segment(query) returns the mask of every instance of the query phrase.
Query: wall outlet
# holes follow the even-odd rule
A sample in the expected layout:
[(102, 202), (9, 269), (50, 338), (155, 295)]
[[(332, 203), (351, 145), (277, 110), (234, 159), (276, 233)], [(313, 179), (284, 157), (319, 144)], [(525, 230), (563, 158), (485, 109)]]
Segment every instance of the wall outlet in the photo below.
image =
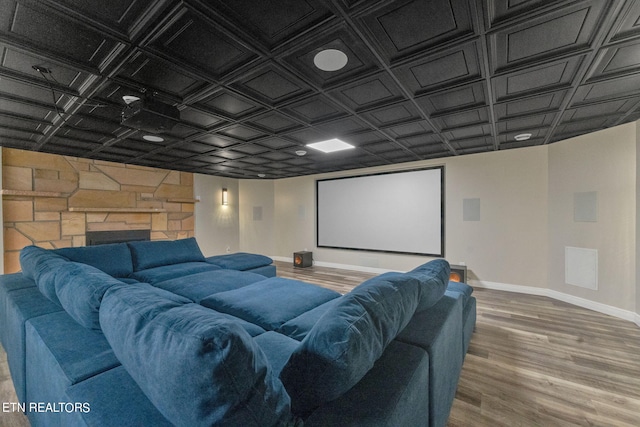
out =
[(231, 252), (231, 250), (230, 246), (227, 246), (226, 248), (226, 252), (229, 253)]

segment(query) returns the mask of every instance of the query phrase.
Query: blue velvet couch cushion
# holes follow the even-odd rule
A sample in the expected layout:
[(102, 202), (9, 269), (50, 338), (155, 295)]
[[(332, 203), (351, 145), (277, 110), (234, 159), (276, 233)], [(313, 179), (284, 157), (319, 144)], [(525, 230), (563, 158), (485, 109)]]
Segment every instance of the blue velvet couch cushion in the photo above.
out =
[(90, 265), (114, 277), (121, 278), (129, 276), (133, 271), (133, 267), (131, 253), (126, 243), (117, 243), (113, 244), (109, 244), (81, 247), (76, 247), (56, 249), (53, 252), (63, 256), (72, 261)]
[(19, 259), (22, 271), (25, 277), (34, 280), (40, 291), (43, 295), (56, 304), (60, 305), (56, 292), (54, 282), (48, 278), (43, 278), (43, 276), (49, 274), (55, 267), (66, 264), (70, 261), (67, 258), (48, 250), (35, 246), (27, 246), (21, 250)]
[(103, 295), (111, 286), (123, 284), (119, 280), (90, 265), (74, 262), (69, 262), (64, 265), (56, 267), (49, 275), (55, 286), (57, 296), (63, 308), (75, 321), (84, 327), (90, 329), (100, 330), (99, 315), (99, 310)]
[(42, 402), (58, 402), (69, 385), (81, 382), (95, 375), (120, 365), (119, 361), (102, 333), (79, 326), (67, 313), (61, 311), (33, 318), (27, 321), (25, 326), (26, 354), (26, 380), (27, 400)]
[(158, 287), (188, 298), (194, 302), (198, 303), (204, 298), (217, 293), (240, 288), (266, 279), (266, 277), (254, 273), (220, 269), (216, 269), (189, 275), (188, 279), (184, 277), (179, 277), (153, 284)]
[(285, 322), (315, 307), (340, 296), (337, 292), (324, 288), (295, 280), (275, 277), (267, 279), (235, 290), (218, 293), (201, 300), (202, 305), (237, 317), (258, 325), (267, 330), (276, 330)]
[(299, 341), (273, 331), (268, 331), (264, 333), (256, 336), (254, 338), (255, 343), (261, 348), (267, 359), (273, 371), (273, 375), (277, 377), (293, 352), (299, 345)]
[(473, 287), (467, 284), (459, 282), (450, 281), (448, 282), (447, 291), (450, 292), (455, 292), (460, 294), (463, 298), (463, 305), (467, 306), (466, 305), (473, 292)]
[(340, 298), (336, 298), (331, 300), (308, 311), (307, 311), (283, 324), (277, 331), (278, 332), (301, 342), (307, 334), (324, 314), (332, 307), (340, 301)]
[(8, 304), (12, 291), (23, 289), (32, 288), (37, 289), (34, 281), (26, 278), (20, 273), (8, 274), (0, 275), (0, 345), (7, 347), (6, 337), (8, 336), (8, 318), (9, 320)]
[(177, 425), (200, 426), (220, 425), (265, 426), (286, 425), (291, 422), (290, 401), (280, 381), (272, 373), (265, 356), (251, 337), (235, 322), (199, 305), (191, 303), (185, 304), (164, 299), (148, 289), (133, 287), (112, 287), (105, 295), (100, 312), (100, 321), (105, 335), (122, 364), (154, 405), (167, 419)]
[(26, 400), (26, 366), (25, 355), (26, 351), (25, 334), (25, 324), (27, 320), (45, 315), (50, 313), (63, 312), (62, 306), (54, 303), (43, 295), (36, 286), (14, 290), (8, 294), (3, 314), (6, 318), (6, 322), (1, 326), (5, 329), (3, 333), (5, 341), (3, 345), (6, 351), (11, 375), (18, 399), (22, 402)]
[(450, 265), (446, 260), (440, 259), (436, 259), (423, 264), (406, 273), (394, 272), (385, 273), (368, 280), (378, 280), (379, 278), (398, 277), (412, 277), (416, 279), (420, 282), (420, 294), (419, 303), (416, 311), (420, 312), (425, 310), (437, 303), (445, 293), (450, 274)]
[(240, 252), (237, 253), (213, 256), (206, 258), (207, 262), (220, 266), (222, 268), (242, 271), (264, 266), (270, 265), (274, 262), (271, 258), (263, 255)]
[(114, 368), (69, 387), (66, 392), (68, 402), (87, 402), (90, 406), (90, 411), (78, 412), (71, 414), (83, 420), (76, 423), (71, 420), (66, 420), (64, 426), (75, 425), (100, 426), (104, 427), (113, 426), (138, 426), (171, 427), (176, 426), (162, 416), (127, 372), (122, 365)]
[(425, 310), (437, 303), (442, 297), (446, 290), (450, 275), (450, 265), (446, 260), (440, 259), (436, 259), (417, 267), (406, 274), (419, 280), (421, 287), (421, 293), (419, 305), (416, 311), (420, 312)]
[(266, 277), (276, 277), (277, 273), (276, 270), (276, 266), (272, 264), (272, 265), (265, 266), (253, 268), (249, 270), (242, 270), (245, 271), (251, 272), (253, 273), (262, 275)]
[(205, 258), (200, 250), (195, 238), (188, 238), (171, 241), (136, 241), (127, 243), (132, 255), (133, 267), (134, 271), (149, 269), (155, 267), (190, 262), (205, 262)]
[(429, 354), (429, 426), (445, 426), (454, 400), (457, 385), (463, 362), (463, 344), (462, 299), (458, 293), (453, 297), (445, 295), (433, 306), (429, 309), (415, 314), (408, 324), (397, 336), (396, 340), (422, 348)]
[(393, 275), (374, 278), (363, 283), (344, 296), (322, 316), (304, 339), (281, 372), (281, 378), (292, 400), (292, 411), (303, 418), (315, 408), (340, 396), (356, 384), (369, 371), (388, 345), (407, 324), (415, 312), (418, 305), (420, 294), (420, 282), (415, 278), (403, 275)]
[(176, 278), (182, 278), (205, 271), (217, 271), (221, 270), (220, 267), (204, 262), (183, 262), (185, 263), (159, 266), (134, 272), (130, 277), (131, 278), (146, 283), (154, 284), (169, 280)]
[(404, 426), (408, 427), (421, 426), (435, 426), (428, 423), (429, 415), (429, 355), (418, 347), (398, 342), (392, 341), (370, 371), (352, 388), (339, 398), (325, 404), (312, 413), (304, 422), (305, 427), (351, 426), (374, 427)]

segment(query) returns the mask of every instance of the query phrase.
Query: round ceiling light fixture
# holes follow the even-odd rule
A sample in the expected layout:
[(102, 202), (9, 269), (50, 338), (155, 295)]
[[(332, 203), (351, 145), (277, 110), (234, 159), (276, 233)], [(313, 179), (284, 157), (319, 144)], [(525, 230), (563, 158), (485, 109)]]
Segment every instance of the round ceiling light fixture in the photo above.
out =
[(145, 135), (144, 134), (143, 139), (150, 142), (163, 142), (164, 140), (163, 138), (158, 136), (152, 135)]
[(531, 138), (533, 134), (529, 133), (522, 133), (524, 134), (519, 134), (514, 137), (515, 140), (518, 141), (525, 141)]
[(307, 152), (304, 150), (299, 150), (295, 151), (295, 154), (299, 156), (303, 156), (306, 155)]
[(266, 174), (262, 173), (259, 173), (257, 176), (261, 178), (267, 177), (266, 176)]
[(340, 70), (345, 67), (348, 61), (347, 55), (343, 52), (337, 49), (326, 49), (317, 53), (314, 57), (314, 63), (317, 68), (323, 71), (331, 72)]

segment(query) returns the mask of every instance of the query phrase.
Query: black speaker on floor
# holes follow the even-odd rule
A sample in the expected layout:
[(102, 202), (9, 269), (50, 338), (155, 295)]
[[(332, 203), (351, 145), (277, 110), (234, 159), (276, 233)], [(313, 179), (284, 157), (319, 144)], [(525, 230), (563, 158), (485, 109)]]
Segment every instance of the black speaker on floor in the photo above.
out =
[(448, 280), (458, 282), (467, 283), (467, 268), (466, 266), (456, 265), (451, 265), (450, 268), (451, 270), (450, 279)]
[(293, 263), (294, 267), (308, 267), (312, 266), (312, 252), (306, 251), (302, 251), (300, 252), (295, 252), (293, 255)]

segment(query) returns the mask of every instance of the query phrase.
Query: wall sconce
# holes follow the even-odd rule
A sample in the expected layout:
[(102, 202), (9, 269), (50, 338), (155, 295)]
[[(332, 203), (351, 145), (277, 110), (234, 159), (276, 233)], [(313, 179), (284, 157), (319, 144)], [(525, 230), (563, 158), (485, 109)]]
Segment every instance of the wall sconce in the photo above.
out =
[(223, 188), (222, 191), (222, 205), (228, 205), (228, 192), (227, 188)]

